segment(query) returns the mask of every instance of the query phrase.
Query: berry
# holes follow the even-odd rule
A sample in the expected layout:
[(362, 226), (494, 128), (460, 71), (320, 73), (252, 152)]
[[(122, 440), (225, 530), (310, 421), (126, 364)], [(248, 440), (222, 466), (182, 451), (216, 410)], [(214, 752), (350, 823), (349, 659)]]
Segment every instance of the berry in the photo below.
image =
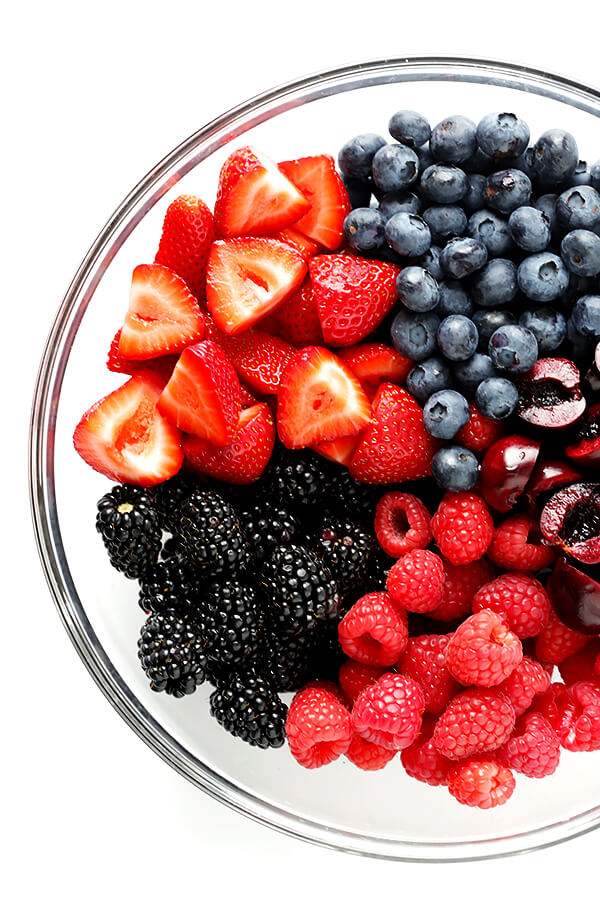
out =
[(454, 566), (446, 560), (443, 561), (445, 575), (441, 601), (439, 605), (428, 614), (430, 618), (441, 621), (448, 622), (464, 617), (472, 612), (472, 602), (476, 591), (484, 584), (490, 580), (491, 574), (491, 566), (486, 560), (482, 559), (465, 565)]
[(423, 693), (420, 687), (413, 679), (394, 673), (386, 673), (359, 695), (352, 709), (351, 719), (354, 730), (366, 740), (391, 750), (402, 750), (414, 741), (420, 730), (424, 705)]
[(507, 678), (503, 681), (500, 689), (502, 693), (511, 703), (515, 711), (517, 718), (525, 713), (533, 702), (536, 695), (541, 694), (548, 690), (551, 684), (550, 675), (541, 663), (524, 655), (522, 660)]
[(445, 495), (432, 519), (432, 530), (434, 538), (445, 558), (454, 565), (465, 565), (481, 558), (490, 545), (494, 531), (492, 517), (484, 500), (475, 494), (463, 492)]
[(373, 556), (370, 564), (369, 571), (365, 585), (366, 592), (380, 592), (386, 590), (387, 576), (395, 560), (383, 551), (378, 545)]
[(435, 352), (436, 346), (436, 333), (440, 323), (439, 318), (435, 312), (416, 313), (401, 308), (393, 320), (391, 327), (391, 337), (392, 343), (396, 350), (404, 356), (416, 361), (425, 360)]
[(600, 641), (594, 640), (561, 662), (558, 667), (562, 678), (565, 684), (569, 685), (577, 681), (594, 681), (598, 675), (596, 663), (600, 649)]
[(456, 279), (461, 279), (472, 274), (483, 267), (486, 263), (488, 258), (488, 252), (485, 244), (470, 237), (457, 237), (448, 242), (440, 254), (440, 260), (443, 271), (446, 275)]
[(376, 771), (383, 768), (393, 759), (396, 754), (397, 750), (383, 747), (366, 740), (358, 733), (354, 732), (345, 755), (352, 763), (362, 770), (371, 771)]
[(443, 319), (438, 328), (436, 336), (438, 345), (443, 355), (453, 361), (460, 361), (468, 359), (476, 352), (478, 341), (478, 334), (476, 326), (471, 319), (461, 315), (452, 315)]
[(434, 786), (447, 785), (449, 774), (453, 767), (453, 763), (437, 751), (433, 744), (432, 738), (434, 725), (433, 718), (424, 715), (422, 731), (415, 739), (412, 744), (401, 751), (400, 758), (403, 766), (408, 775), (422, 782)]
[(418, 257), (425, 253), (431, 245), (432, 240), (429, 226), (421, 217), (413, 213), (399, 212), (388, 219), (385, 228), (385, 237), (388, 244), (396, 253), (403, 257)]
[(521, 641), (507, 626), (502, 615), (477, 603), (477, 598), (485, 591), (487, 586), (483, 586), (475, 595), (473, 603), (474, 613), (459, 626), (446, 647), (446, 664), (453, 677), (462, 684), (483, 687), (493, 687), (505, 680), (521, 661), (523, 655)]
[(177, 529), (177, 524), (179, 520), (181, 503), (202, 486), (199, 479), (194, 473), (179, 471), (176, 475), (152, 488), (152, 495), (154, 499), (154, 504), (159, 516), (162, 528), (174, 534)]
[(551, 239), (551, 226), (550, 222), (542, 210), (529, 206), (521, 206), (511, 212), (508, 222), (509, 231), (516, 245), (521, 249), (530, 253), (537, 253), (547, 249)]
[(537, 359), (538, 353), (537, 342), (532, 332), (519, 325), (506, 325), (499, 328), (491, 335), (489, 342), (489, 353), (493, 363), (499, 368), (514, 374), (521, 374), (531, 369)]
[[(553, 549), (541, 543), (541, 536), (538, 522), (526, 515), (521, 514), (505, 518), (497, 527), (491, 544), (488, 550), (488, 556), (491, 561), (502, 568), (526, 572), (539, 570), (552, 565), (555, 555)], [(532, 540), (528, 541), (531, 534)]]
[(590, 640), (589, 636), (573, 630), (563, 624), (553, 610), (550, 610), (548, 621), (536, 638), (535, 652), (538, 659), (543, 662), (559, 664), (586, 645)]
[(545, 718), (537, 712), (526, 714), (522, 719), (517, 721), (515, 729), (507, 742), (498, 752), (498, 756), (510, 769), (532, 778), (542, 778), (552, 774), (558, 766), (560, 758), (560, 744), (557, 734)]
[(475, 454), (461, 446), (456, 446), (443, 447), (434, 454), (432, 461), (432, 474), (439, 486), (445, 490), (459, 492), (470, 491), (475, 485), (479, 476), (479, 463)]
[(316, 300), (313, 294), (311, 279), (307, 277), (302, 283), (300, 287), (278, 306), (272, 315), (276, 316), (278, 332), (282, 338), (296, 347), (300, 348), (310, 345), (322, 345), (323, 337)]
[(444, 205), (430, 206), (422, 212), (422, 218), (428, 226), (433, 240), (439, 243), (444, 243), (448, 238), (462, 235), (466, 232), (468, 218), (466, 214), (460, 206), (450, 205)]
[(562, 691), (555, 694), (554, 700), (556, 708), (556, 715), (550, 714), (550, 722), (557, 733), (562, 747), (568, 750), (579, 752), (587, 752), (600, 749), (600, 686), (599, 682), (578, 681), (567, 687)]
[(430, 145), (432, 155), (436, 159), (451, 163), (462, 163), (471, 158), (475, 152), (477, 144), (475, 123), (466, 117), (459, 115), (455, 115), (441, 121), (431, 130)]
[(348, 519), (338, 519), (327, 513), (317, 531), (315, 549), (324, 560), (337, 583), (342, 602), (348, 597), (353, 598), (357, 596), (363, 586), (366, 579), (371, 556), (374, 548), (374, 539), (358, 525)]
[(388, 144), (377, 150), (372, 161), (372, 175), (375, 185), (383, 192), (399, 191), (409, 187), (416, 179), (419, 173), (419, 160), (413, 149), (401, 144)]
[(571, 134), (560, 129), (551, 129), (542, 134), (534, 146), (532, 158), (534, 171), (539, 180), (546, 184), (559, 184), (565, 181), (573, 174), (579, 159), (577, 143)]
[(473, 275), (469, 285), (471, 299), (480, 307), (491, 307), (502, 306), (510, 303), (516, 295), (518, 290), (517, 279), (517, 267), (511, 260), (502, 258), (495, 258), (488, 261), (485, 266)]
[(385, 227), (386, 219), (378, 209), (368, 208), (355, 208), (344, 218), (343, 229), (344, 235), (349, 246), (360, 253), (367, 253), (382, 246), (385, 241)]
[(106, 363), (107, 369), (115, 373), (132, 375), (149, 370), (156, 372), (166, 381), (170, 376), (178, 358), (175, 353), (143, 360), (129, 359), (120, 353), (119, 347), (122, 331), (121, 327), (115, 334), (111, 342)]
[[(289, 227), (277, 232), (273, 235), (276, 239), (288, 244), (299, 253), (306, 262), (307, 260), (319, 252), (319, 244), (301, 232), (298, 228), (299, 222), (295, 222), (293, 227)], [(265, 329), (272, 333), (277, 333), (276, 329)], [(274, 318), (277, 319), (277, 309), (273, 314)]]
[(237, 512), (228, 502), (215, 491), (197, 491), (182, 503), (178, 529), (188, 558), (202, 576), (214, 577), (227, 573), (228, 575), (242, 573), (249, 569), (252, 562), (250, 548)]
[(513, 158), (519, 156), (527, 149), (530, 133), (527, 123), (512, 113), (490, 113), (483, 117), (477, 127), (476, 135), (478, 146), (488, 155), (496, 159)]
[(547, 354), (559, 347), (567, 335), (567, 323), (564, 314), (551, 307), (541, 307), (524, 311), (519, 317), (519, 324), (532, 332), (536, 338), (540, 355)]
[(371, 133), (365, 133), (352, 138), (343, 145), (338, 154), (338, 164), (343, 175), (351, 178), (364, 179), (370, 177), (373, 158), (376, 152), (387, 143), (385, 139), (379, 135)]
[(379, 210), (384, 217), (386, 221), (398, 212), (404, 212), (413, 213), (419, 215), (422, 209), (422, 201), (413, 193), (409, 191), (396, 191), (383, 194), (379, 202)]
[(221, 347), (232, 364), (239, 377), (251, 390), (261, 394), (277, 394), (283, 371), (295, 352), (295, 348), (281, 338), (257, 329), (251, 329), (239, 335), (226, 335), (209, 322), (207, 336)]
[[(484, 310), (480, 309), (475, 311), (472, 316), (472, 319), (478, 329), (479, 337), (478, 349), (480, 353), (487, 354), (490, 337), (498, 328), (505, 325), (516, 324), (516, 317), (509, 311), (505, 309), (497, 310)], [(496, 368), (490, 375), (498, 374)]]
[(310, 208), (293, 224), (294, 229), (330, 250), (337, 250), (342, 240), (342, 229), (344, 220), (350, 209), (350, 201), (342, 180), (336, 171), (334, 158), (326, 154), (322, 154), (279, 163), (279, 169), (296, 187), (310, 204)]
[(300, 537), (301, 527), (299, 519), (288, 509), (268, 501), (261, 500), (256, 502), (247, 509), (241, 508), (239, 514), (242, 525), (251, 546), (253, 554), (258, 561), (262, 561), (265, 557), (269, 556), (276, 546), (287, 544)]
[(141, 629), (138, 644), (138, 655), (143, 669), (150, 682), (150, 688), (157, 692), (164, 692), (178, 698), (191, 694), (205, 681), (207, 662), (197, 624), (187, 615), (181, 616), (172, 611), (162, 613), (153, 613), (145, 621)]
[(197, 587), (197, 576), (193, 569), (184, 557), (177, 553), (171, 557), (162, 560), (149, 567), (140, 577), (140, 589), (138, 602), (141, 609), (146, 613), (165, 613), (169, 611), (174, 611), (180, 614), (190, 613), (197, 609), (199, 598)]
[(531, 181), (527, 175), (519, 170), (510, 168), (495, 172), (488, 176), (486, 189), (488, 206), (501, 213), (508, 215), (519, 207), (527, 205), (530, 201), (532, 189)]
[(470, 688), (463, 691), (452, 699), (437, 721), (433, 735), (433, 746), (448, 759), (459, 760), (481, 753), (488, 753), (500, 747), (510, 735), (515, 723), (515, 713), (509, 701), (496, 691), (479, 688)]
[(386, 344), (371, 342), (360, 344), (354, 347), (342, 348), (338, 353), (339, 358), (351, 369), (364, 387), (372, 389), (374, 393), (381, 382), (403, 383), (412, 366), (412, 361), (404, 357)]
[[(492, 362), (491, 358), (485, 354), (476, 352), (466, 360), (457, 362), (453, 368), (453, 375), (458, 387), (466, 393), (471, 395), (475, 393), (480, 384), (487, 379), (496, 376), (498, 371)], [(479, 332), (477, 332), (477, 341), (479, 341)]]
[(403, 269), (396, 278), (396, 286), (398, 299), (410, 310), (418, 312), (426, 312), (438, 305), (438, 285), (434, 278), (424, 269), (418, 266), (410, 266)]
[(445, 653), (451, 635), (428, 634), (409, 638), (406, 649), (397, 666), (399, 672), (414, 679), (422, 688), (426, 713), (441, 713), (453, 696), (460, 690), (460, 686), (452, 676), (446, 666)]
[(229, 733), (260, 749), (277, 748), (283, 745), (285, 737), (285, 724), (287, 708), (268, 683), (259, 674), (232, 671), (218, 683), (217, 689), (210, 695), (210, 712), (221, 726)]
[(561, 258), (555, 254), (547, 251), (526, 256), (517, 269), (517, 278), (520, 289), (527, 298), (533, 301), (546, 303), (554, 301), (564, 294), (569, 284), (569, 273)]
[(486, 204), (486, 198), (487, 180), (485, 175), (477, 173), (470, 173), (467, 178), (467, 192), (463, 198), (462, 203), (464, 209), (471, 214), (479, 210), (483, 210)]
[(572, 186), (555, 198), (554, 206), (556, 219), (561, 228), (567, 231), (578, 229), (584, 229), (595, 230), (600, 223), (600, 195), (595, 187), (591, 186)]
[(424, 268), (439, 282), (444, 278), (444, 274), (441, 265), (440, 261), (441, 247), (432, 244), (428, 251), (421, 256), (418, 262), (418, 264)]
[(416, 549), (424, 549), (430, 543), (432, 536), (430, 523), (431, 517), (423, 502), (417, 497), (407, 493), (395, 491), (384, 495), (378, 502), (375, 515), (374, 527), (377, 540), (387, 555), (397, 557)]
[(339, 638), (342, 649), (353, 660), (372, 666), (385, 667), (396, 663), (406, 646), (408, 638), (406, 613), (395, 608), (386, 592), (369, 593), (356, 601), (339, 624), (338, 629)]
[(315, 768), (331, 763), (345, 753), (348, 749), (352, 735), (352, 729), (349, 712), (334, 694), (322, 688), (316, 687), (303, 688), (294, 698), (287, 715), (286, 734), (290, 752), (299, 764), (307, 768)]
[(317, 650), (318, 634), (316, 630), (296, 635), (278, 635), (270, 629), (266, 629), (263, 650), (261, 657), (255, 664), (265, 679), (274, 690), (285, 692), (297, 690), (306, 683), (307, 679), (313, 672)]
[(408, 147), (415, 149), (420, 147), (428, 141), (431, 133), (431, 129), (427, 120), (420, 113), (409, 110), (400, 110), (391, 117), (388, 124), (388, 128), (391, 135), (394, 139)]
[(214, 226), (212, 213), (207, 205), (199, 198), (189, 195), (182, 195), (174, 200), (167, 209), (162, 228), (162, 234), (154, 262), (170, 269), (180, 276), (194, 296), (200, 300), (204, 298), (205, 290), (206, 268), (210, 246), (214, 238)]
[(341, 688), (352, 705), (365, 688), (375, 683), (388, 670), (384, 667), (370, 666), (351, 659), (347, 659), (340, 668), (338, 677)]
[(229, 668), (238, 666), (257, 657), (263, 642), (264, 630), (262, 609), (255, 589), (249, 585), (233, 581), (211, 582), (202, 592), (202, 600), (197, 609), (196, 616), (202, 637), (204, 652), (210, 661)]
[(387, 589), (394, 606), (415, 613), (426, 613), (434, 609), (441, 601), (444, 577), (444, 571), (441, 559), (432, 552), (422, 549), (414, 549), (404, 555), (392, 566), (387, 578)]
[(498, 420), (506, 419), (513, 414), (517, 407), (519, 399), (519, 393), (517, 387), (507, 379), (499, 377), (490, 377), (484, 379), (478, 386), (475, 393), (475, 401), (477, 408), (481, 415), (491, 419)]
[(443, 359), (436, 357), (430, 357), (412, 368), (409, 373), (406, 380), (406, 387), (419, 403), (424, 404), (431, 394), (450, 387), (452, 382), (449, 365)]
[(475, 405), (469, 404), (470, 416), (468, 423), (455, 435), (458, 443), (477, 454), (484, 452), (502, 436), (504, 428), (502, 422), (482, 415)]
[(500, 615), (506, 622), (511, 630), (520, 638), (536, 637), (547, 622), (550, 612), (550, 599), (539, 581), (523, 573), (517, 572), (502, 575), (480, 588), (475, 595), (473, 602), (473, 611), (492, 610)]
[(468, 222), (467, 232), (471, 238), (476, 240), (487, 249), (489, 257), (502, 257), (514, 250), (514, 243), (508, 227), (508, 223), (505, 217), (490, 209), (481, 209), (473, 213)]
[(590, 231), (579, 229), (570, 232), (564, 237), (561, 243), (561, 257), (568, 270), (573, 274), (584, 277), (597, 275), (600, 271), (600, 236)]
[(463, 170), (455, 166), (436, 163), (425, 168), (421, 175), (420, 186), (420, 191), (422, 195), (434, 203), (443, 204), (453, 204), (461, 201), (467, 191), (467, 176)]
[(453, 390), (447, 389), (433, 393), (427, 400), (423, 410), (423, 423), (429, 434), (436, 438), (448, 440), (453, 438), (457, 433), (468, 421), (470, 415), (468, 402), (461, 394)]
[(494, 758), (483, 757), (478, 759), (468, 760), (453, 768), (448, 779), (448, 789), (452, 796), (461, 803), (465, 805), (482, 809), (488, 809), (505, 804), (513, 793), (516, 783), (511, 770)]
[(471, 316), (474, 307), (469, 295), (461, 282), (452, 279), (448, 279), (441, 282), (438, 287), (438, 293), (439, 299), (437, 309), (439, 316), (443, 318), (454, 314), (467, 316)]
[(554, 193), (549, 193), (538, 196), (534, 203), (534, 208), (543, 213), (549, 223), (552, 237), (557, 237), (559, 233), (559, 226), (556, 209), (556, 204), (558, 199), (558, 195)]
[(138, 578), (150, 570), (157, 561), (162, 541), (162, 535), (159, 516), (152, 497), (147, 491), (133, 485), (117, 485), (97, 502), (96, 530), (100, 533), (112, 566), (129, 578)]
[(600, 337), (600, 295), (585, 295), (578, 298), (573, 308), (571, 319), (573, 325), (578, 332), (585, 336), (597, 338)]
[(322, 504), (324, 496), (329, 496), (332, 486), (333, 478), (330, 464), (309, 450), (279, 453), (269, 466), (268, 473), (269, 486), (268, 491), (273, 502), (281, 506), (288, 506), (300, 510)]

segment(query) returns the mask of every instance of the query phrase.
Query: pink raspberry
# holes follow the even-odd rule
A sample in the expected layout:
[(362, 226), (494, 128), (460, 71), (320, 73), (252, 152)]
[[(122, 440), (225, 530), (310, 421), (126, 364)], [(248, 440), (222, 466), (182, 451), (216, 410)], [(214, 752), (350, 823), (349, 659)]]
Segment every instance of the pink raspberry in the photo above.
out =
[(472, 612), (472, 603), (475, 592), (484, 584), (493, 578), (493, 568), (487, 560), (481, 559), (466, 565), (455, 566), (443, 559), (445, 577), (440, 604), (433, 610), (428, 613), (429, 617), (436, 620), (447, 622), (464, 617)]
[(352, 734), (352, 729), (349, 712), (332, 693), (321, 688), (310, 687), (301, 690), (294, 698), (289, 708), (286, 723), (286, 734), (289, 748), (292, 755), (305, 768), (315, 768), (330, 763), (345, 753), (349, 746)]
[(465, 565), (481, 558), (487, 550), (492, 540), (494, 529), (492, 516), (484, 500), (475, 494), (466, 492), (448, 493), (444, 497), (431, 521), (433, 536), (443, 556), (454, 565)]
[(558, 766), (560, 757), (560, 743), (556, 733), (549, 723), (541, 714), (533, 712), (527, 714), (517, 721), (515, 728), (507, 741), (498, 751), (498, 758), (512, 770), (532, 778), (542, 778), (552, 774)]
[(395, 607), (416, 613), (427, 613), (434, 609), (441, 602), (444, 579), (444, 569), (442, 561), (439, 557), (430, 551), (417, 549), (409, 552), (400, 558), (391, 568), (387, 577), (387, 590)]
[(398, 670), (404, 675), (411, 677), (421, 686), (423, 692), (426, 712), (439, 713), (444, 709), (451, 698), (460, 690), (460, 686), (452, 676), (447, 667), (445, 659), (445, 652), (451, 636), (431, 634), (409, 638), (406, 650), (397, 665)]
[(366, 740), (359, 734), (354, 732), (352, 736), (350, 744), (345, 754), (350, 761), (359, 768), (368, 771), (374, 771), (379, 770), (385, 767), (398, 752), (394, 749), (389, 749)]
[(547, 623), (550, 613), (550, 599), (539, 581), (525, 574), (519, 573), (510, 573), (500, 576), (479, 589), (473, 598), (473, 611), (478, 612), (485, 609), (492, 610), (503, 617), (511, 630), (521, 639), (536, 636)]
[(468, 421), (459, 431), (456, 436), (456, 443), (469, 449), (477, 455), (481, 454), (500, 438), (506, 431), (506, 423), (500, 420), (494, 420), (481, 414), (475, 404), (469, 403), (470, 417)]
[(365, 688), (374, 683), (389, 669), (382, 667), (369, 666), (354, 660), (348, 659), (341, 665), (338, 676), (341, 688), (352, 705), (358, 696)]
[(487, 809), (504, 804), (513, 793), (516, 784), (512, 771), (495, 758), (482, 757), (477, 759), (467, 760), (454, 767), (449, 776), (448, 790), (461, 804), (482, 809)]
[(547, 622), (538, 635), (536, 641), (536, 656), (542, 662), (548, 662), (558, 665), (590, 642), (591, 637), (572, 630), (562, 623), (552, 608)]
[(600, 649), (600, 639), (595, 639), (575, 653), (563, 660), (558, 666), (562, 678), (565, 684), (569, 685), (577, 681), (595, 681), (600, 673), (596, 672), (596, 663)]
[(316, 679), (310, 681), (303, 685), (301, 689), (297, 693), (310, 688), (315, 688), (327, 691), (337, 698), (340, 703), (348, 709), (351, 709), (352, 704), (339, 684), (333, 681), (326, 679)]
[(515, 724), (516, 719), (513, 707), (507, 699), (497, 691), (478, 688), (469, 688), (452, 699), (438, 720), (433, 733), (433, 743), (435, 748), (449, 759), (458, 760), (480, 753), (487, 753), (500, 747), (508, 738)]
[(535, 571), (552, 565), (555, 559), (555, 554), (553, 549), (541, 543), (541, 534), (539, 530), (539, 523), (534, 519), (525, 515), (514, 515), (506, 518), (496, 529), (488, 551), (488, 558), (498, 566), (505, 569), (521, 571)]
[(352, 710), (352, 723), (354, 730), (366, 740), (389, 749), (399, 750), (410, 745), (418, 735), (421, 727), (424, 699), (420, 686), (413, 679), (394, 673), (386, 673), (374, 684), (366, 688), (357, 699)]
[(428, 546), (432, 538), (430, 513), (420, 499), (411, 494), (396, 491), (385, 494), (378, 503), (376, 508), (374, 528), (377, 539), (383, 550), (392, 557), (399, 557), (415, 549), (423, 549)]
[(432, 738), (435, 721), (431, 716), (423, 719), (422, 731), (410, 746), (401, 751), (400, 757), (403, 766), (408, 775), (431, 786), (445, 785), (448, 783), (448, 776), (454, 764), (434, 747)]
[(406, 647), (408, 636), (407, 617), (405, 612), (394, 609), (387, 592), (376, 592), (365, 595), (356, 601), (338, 625), (338, 632), (340, 644), (346, 655), (355, 660), (371, 666), (389, 666), (396, 662)]
[(462, 684), (489, 687), (496, 686), (506, 679), (522, 660), (523, 652), (520, 640), (507, 626), (503, 618), (491, 610), (483, 609), (469, 617), (460, 625), (452, 636), (446, 648), (446, 664), (453, 677)]
[(524, 656), (522, 660), (508, 677), (501, 683), (500, 690), (510, 701), (518, 718), (528, 710), (537, 694), (541, 694), (549, 689), (551, 682), (550, 675), (538, 661)]
[(551, 723), (557, 731), (562, 748), (573, 751), (591, 751), (600, 749), (600, 684), (591, 682), (581, 681), (573, 684), (566, 688), (566, 692), (557, 703), (559, 715), (555, 721)]

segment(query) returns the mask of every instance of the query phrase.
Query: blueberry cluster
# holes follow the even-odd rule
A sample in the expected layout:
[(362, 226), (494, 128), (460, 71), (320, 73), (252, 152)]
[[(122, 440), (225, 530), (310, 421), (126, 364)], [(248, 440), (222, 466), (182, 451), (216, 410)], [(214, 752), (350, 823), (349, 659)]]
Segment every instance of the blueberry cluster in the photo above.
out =
[(584, 375), (600, 333), (600, 162), (592, 166), (580, 160), (575, 138), (562, 129), (550, 129), (531, 146), (528, 125), (514, 113), (490, 113), (477, 124), (462, 115), (449, 116), (434, 127), (418, 112), (400, 110), (389, 121), (392, 142), (377, 134), (359, 134), (340, 149), (338, 162), (353, 205), (343, 227), (348, 245), (362, 255), (395, 262), (403, 267), (397, 279), (398, 304), (391, 322), (391, 341), (398, 351), (416, 363), (407, 380), (407, 388), (424, 407), (424, 425), (433, 436), (448, 442), (433, 459), (433, 473), (440, 486), (452, 490), (469, 490), (478, 479), (478, 459), (455, 438), (470, 418), (473, 403), (481, 414), (495, 420), (509, 418), (519, 407), (521, 378), (543, 356), (563, 356), (575, 361)]

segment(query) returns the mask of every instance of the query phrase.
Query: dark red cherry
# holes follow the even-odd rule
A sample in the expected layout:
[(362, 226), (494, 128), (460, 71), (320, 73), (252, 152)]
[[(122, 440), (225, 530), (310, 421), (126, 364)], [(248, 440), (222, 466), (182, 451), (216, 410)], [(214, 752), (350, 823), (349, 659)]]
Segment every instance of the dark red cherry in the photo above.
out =
[(540, 529), (546, 542), (572, 557), (589, 565), (600, 563), (600, 484), (595, 484), (578, 482), (560, 490), (545, 505), (540, 518)]
[(600, 633), (600, 565), (587, 568), (577, 567), (562, 556), (556, 562), (553, 572), (546, 585), (552, 604), (557, 615), (565, 625), (574, 630), (591, 635)]
[(479, 484), (484, 498), (489, 505), (501, 512), (505, 512), (512, 508), (525, 489), (531, 476), (540, 451), (540, 442), (526, 437), (518, 436), (508, 436), (494, 443), (487, 451), (482, 461)]
[(566, 455), (572, 460), (587, 467), (594, 465), (598, 466), (600, 462), (600, 403), (588, 409), (584, 419), (580, 421), (577, 431), (577, 441), (566, 447)]
[(571, 425), (580, 418), (586, 408), (586, 401), (580, 389), (580, 375), (577, 367), (571, 360), (560, 358), (542, 358), (537, 361), (527, 374), (519, 380), (519, 402), (517, 411), (520, 418), (530, 424), (545, 428), (560, 429)]
[(532, 505), (544, 506), (550, 498), (549, 494), (553, 494), (561, 488), (582, 480), (581, 475), (577, 468), (567, 460), (557, 459), (538, 461), (526, 488), (526, 494)]

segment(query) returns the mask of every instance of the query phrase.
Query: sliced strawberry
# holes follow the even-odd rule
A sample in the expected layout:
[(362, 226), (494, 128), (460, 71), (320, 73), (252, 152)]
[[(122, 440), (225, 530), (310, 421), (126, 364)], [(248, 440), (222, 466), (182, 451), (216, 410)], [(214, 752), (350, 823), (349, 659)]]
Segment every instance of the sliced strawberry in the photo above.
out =
[(335, 462), (348, 466), (352, 459), (362, 436), (362, 432), (347, 436), (341, 437), (331, 441), (325, 441), (314, 445), (312, 449), (321, 455)]
[(408, 359), (386, 344), (378, 343), (366, 343), (341, 349), (338, 355), (351, 369), (364, 386), (375, 387), (384, 381), (391, 383), (402, 384), (414, 365), (414, 361)]
[(299, 231), (294, 227), (290, 227), (281, 231), (274, 235), (275, 238), (288, 244), (298, 251), (305, 261), (306, 261), (319, 252), (319, 244), (311, 239), (306, 235)]
[(313, 295), (312, 286), (310, 278), (306, 278), (298, 290), (289, 297), (276, 311), (277, 317), (278, 334), (295, 346), (300, 348), (310, 345), (319, 345), (323, 343), (323, 338), (316, 301)]
[(274, 309), (299, 286), (306, 272), (306, 264), (298, 252), (285, 243), (267, 238), (237, 238), (225, 241), (216, 241), (211, 248), (207, 270), (207, 300), (208, 308), (218, 328), (228, 334), (236, 334), (249, 328)]
[(270, 235), (295, 222), (309, 210), (309, 203), (302, 193), (289, 181), (272, 160), (252, 147), (244, 147), (235, 151), (227, 158), (220, 172), (214, 215), (216, 233), (221, 237), (232, 237), (248, 235), (257, 236)]
[(359, 382), (350, 370), (332, 352), (320, 347), (309, 347), (298, 351), (287, 366), (282, 376), (278, 396), (277, 424), (279, 436), (284, 445), (289, 448), (299, 448), (357, 433), (371, 420), (371, 406)]
[(121, 331), (118, 354), (127, 359), (148, 359), (176, 352), (201, 339), (205, 328), (204, 318), (196, 300), (180, 277), (168, 268), (157, 264), (136, 266), (133, 272), (128, 311)]
[(172, 354), (148, 360), (132, 360), (124, 358), (119, 351), (119, 345), (121, 334), (121, 329), (119, 329), (113, 338), (110, 346), (106, 366), (111, 371), (120, 374), (132, 375), (150, 369), (157, 372), (165, 377), (165, 382), (169, 378), (178, 359), (178, 355)]
[(148, 486), (164, 481), (176, 474), (182, 464), (181, 435), (178, 429), (168, 422), (157, 408), (157, 402), (166, 381), (155, 372), (147, 371), (133, 376), (124, 384), (92, 406), (83, 416), (75, 430), (73, 440), (75, 448), (85, 462), (97, 471), (116, 481)]
[(417, 401), (401, 387), (384, 382), (378, 390), (373, 403), (374, 422), (364, 433), (349, 467), (350, 474), (358, 481), (374, 484), (385, 484), (427, 477), (431, 474), (431, 458), (438, 448), (438, 443), (428, 434), (423, 424), (422, 410)]
[(325, 343), (331, 346), (350, 346), (362, 340), (378, 326), (397, 301), (396, 278), (400, 270), (396, 265), (341, 253), (315, 257), (309, 261), (309, 271)]
[(279, 168), (310, 202), (310, 209), (295, 223), (294, 228), (331, 250), (337, 249), (341, 245), (343, 233), (342, 229), (344, 220), (351, 208), (347, 192), (340, 177), (336, 171), (333, 157), (324, 154), (279, 163)]
[(275, 427), (271, 411), (266, 403), (259, 403), (241, 411), (237, 430), (231, 442), (222, 447), (216, 447), (207, 440), (194, 436), (185, 435), (183, 439), (183, 447), (186, 459), (192, 469), (198, 472), (232, 484), (249, 484), (257, 480), (262, 475), (271, 456), (275, 439)]
[(212, 212), (202, 200), (192, 195), (181, 195), (168, 206), (165, 216), (158, 250), (154, 262), (169, 268), (181, 277), (197, 299), (202, 300), (205, 294), (206, 268), (210, 247), (214, 239), (214, 226)]
[(248, 408), (256, 404), (257, 400), (247, 389), (244, 385), (240, 384), (240, 398), (242, 409)]
[(158, 408), (173, 424), (185, 431), (206, 439), (219, 446), (223, 446), (230, 442), (235, 432), (241, 411), (240, 388), (236, 372), (222, 349), (214, 341), (206, 340), (184, 350), (158, 401)]
[(233, 365), (238, 375), (250, 389), (263, 394), (277, 394), (282, 372), (296, 351), (294, 347), (282, 339), (257, 329), (251, 329), (239, 335), (227, 335), (217, 329), (213, 324), (209, 330), (211, 339), (220, 345)]

